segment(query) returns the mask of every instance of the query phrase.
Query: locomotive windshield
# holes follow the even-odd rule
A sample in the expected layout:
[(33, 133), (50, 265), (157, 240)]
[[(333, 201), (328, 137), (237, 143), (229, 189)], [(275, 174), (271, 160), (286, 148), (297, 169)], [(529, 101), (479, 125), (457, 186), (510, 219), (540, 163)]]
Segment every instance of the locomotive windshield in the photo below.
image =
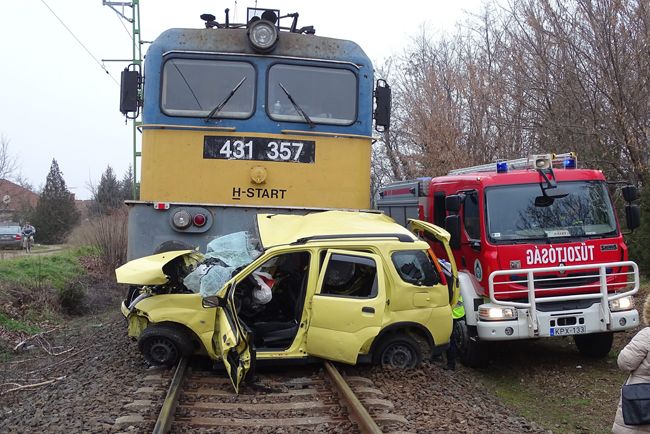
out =
[[(273, 120), (280, 121), (305, 122), (304, 118), (297, 109), (296, 105), (292, 104), (287, 93), (294, 99), (299, 108), (303, 110), (309, 119), (315, 123), (339, 125), (351, 125), (356, 119), (356, 109), (357, 83), (356, 76), (352, 71), (345, 69), (283, 64), (275, 64), (269, 69), (267, 101), (268, 113)], [(287, 91), (282, 89), (283, 85)]]
[(535, 240), (544, 240), (561, 237), (596, 237), (615, 234), (617, 230), (615, 216), (605, 183), (601, 181), (560, 182), (557, 187), (568, 193), (566, 197), (541, 200), (542, 191), (539, 184), (511, 185), (486, 188), (487, 224), (487, 232), (491, 242), (505, 242)]
[[(255, 69), (252, 64), (246, 62), (197, 59), (172, 58), (165, 63), (163, 68), (161, 101), (162, 109), (166, 114), (176, 116), (205, 117), (221, 104), (224, 105), (212, 116), (222, 118), (235, 118), (244, 119), (251, 116), (254, 108), (255, 81)], [(232, 96), (228, 98), (233, 90)]]

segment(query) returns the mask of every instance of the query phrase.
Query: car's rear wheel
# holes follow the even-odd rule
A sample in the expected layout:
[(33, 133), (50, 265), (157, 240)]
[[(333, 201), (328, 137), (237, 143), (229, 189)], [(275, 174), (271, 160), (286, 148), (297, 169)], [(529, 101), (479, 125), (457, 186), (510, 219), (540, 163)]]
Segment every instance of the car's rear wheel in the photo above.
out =
[(192, 341), (190, 336), (184, 330), (177, 326), (169, 325), (153, 325), (146, 328), (139, 337), (138, 344), (143, 355), (148, 363), (155, 366), (172, 366), (176, 364), (181, 357), (189, 356), (192, 352)]
[(422, 355), (419, 344), (412, 337), (405, 333), (396, 333), (388, 336), (381, 342), (374, 354), (373, 360), (375, 364), (380, 365), (384, 367), (388, 366), (401, 369), (411, 369), (416, 367), (421, 363)]

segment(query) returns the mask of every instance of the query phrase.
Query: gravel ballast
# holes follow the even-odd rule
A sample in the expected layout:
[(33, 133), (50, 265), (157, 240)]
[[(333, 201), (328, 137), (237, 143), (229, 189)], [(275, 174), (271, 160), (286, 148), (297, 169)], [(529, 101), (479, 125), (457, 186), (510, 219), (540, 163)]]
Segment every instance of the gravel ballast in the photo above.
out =
[[(30, 342), (29, 348), (9, 362), (0, 365), (0, 392), (30, 384), (51, 383), (0, 394), (0, 432), (7, 433), (42, 432), (57, 433), (103, 433), (137, 430), (137, 426), (116, 425), (115, 420), (129, 414), (128, 405), (141, 398), (136, 390), (152, 386), (146, 379), (153, 372), (147, 365), (137, 349), (137, 344), (126, 337), (126, 324), (119, 312), (106, 315), (87, 317), (45, 336), (45, 342)], [(512, 414), (472, 378), (472, 371), (460, 367), (456, 372), (444, 371), (438, 364), (426, 362), (419, 369), (408, 371), (388, 370), (370, 366), (342, 367), (347, 374), (368, 377), (395, 406), (394, 412), (404, 416), (408, 422), (403, 431), (418, 432), (545, 432), (532, 422)], [(147, 397), (151, 401), (150, 408), (143, 410), (154, 419), (164, 395), (164, 385), (161, 384), (159, 398), (154, 394)], [(169, 375), (166, 371), (162, 376), (163, 383)], [(44, 348), (56, 355), (49, 355)]]

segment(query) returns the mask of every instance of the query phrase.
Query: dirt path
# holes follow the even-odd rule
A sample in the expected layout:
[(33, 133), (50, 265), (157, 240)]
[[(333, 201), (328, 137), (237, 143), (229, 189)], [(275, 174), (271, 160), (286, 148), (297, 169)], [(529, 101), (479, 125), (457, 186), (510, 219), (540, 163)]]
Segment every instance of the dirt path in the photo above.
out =
[(0, 250), (0, 260), (9, 259), (30, 255), (47, 255), (55, 253), (65, 249), (68, 246), (64, 245), (49, 245), (47, 246), (39, 245), (35, 246), (31, 253), (27, 254), (24, 250)]

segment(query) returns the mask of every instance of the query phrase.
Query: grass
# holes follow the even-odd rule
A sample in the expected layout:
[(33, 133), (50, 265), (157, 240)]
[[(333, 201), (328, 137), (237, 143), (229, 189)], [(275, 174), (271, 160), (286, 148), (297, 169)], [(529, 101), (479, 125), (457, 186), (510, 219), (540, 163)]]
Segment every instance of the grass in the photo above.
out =
[(0, 261), (0, 283), (13, 286), (22, 286), (41, 287), (50, 285), (58, 289), (62, 288), (83, 273), (83, 269), (79, 263), (78, 258), (91, 252), (86, 248), (77, 248), (50, 255), (35, 255), (23, 256), (11, 259)]
[[(486, 369), (475, 371), (477, 380), (481, 382), (507, 406), (517, 413), (556, 433), (610, 433), (619, 398), (620, 388), (628, 376), (617, 367), (617, 355), (638, 330), (615, 334), (613, 348), (607, 357), (599, 360), (581, 357), (571, 338), (552, 338), (529, 341), (495, 343), (492, 347), (492, 360)], [(640, 292), (636, 297), (636, 308), (642, 310), (643, 301), (650, 292), (650, 281), (642, 279)]]
[(11, 331), (20, 331), (25, 332), (30, 334), (34, 334), (38, 333), (42, 331), (39, 327), (31, 325), (21, 321), (15, 320), (0, 312), (0, 327), (6, 330)]
[(620, 387), (627, 375), (617, 369), (615, 357), (627, 339), (621, 337), (617, 341), (615, 349), (605, 359), (589, 359), (581, 357), (570, 338), (544, 339), (537, 341), (520, 342), (496, 347), (501, 349), (495, 356), (491, 366), (486, 370), (477, 372), (477, 378), (507, 406), (519, 414), (556, 433), (605, 433), (610, 432), (618, 400)]
[(79, 257), (95, 253), (91, 248), (76, 248), (65, 250), (48, 255), (26, 255), (0, 261), (0, 329), (12, 334), (19, 333), (39, 333), (39, 328), (29, 324), (40, 323), (47, 321), (56, 321), (60, 319), (58, 295), (86, 273), (79, 261)]

